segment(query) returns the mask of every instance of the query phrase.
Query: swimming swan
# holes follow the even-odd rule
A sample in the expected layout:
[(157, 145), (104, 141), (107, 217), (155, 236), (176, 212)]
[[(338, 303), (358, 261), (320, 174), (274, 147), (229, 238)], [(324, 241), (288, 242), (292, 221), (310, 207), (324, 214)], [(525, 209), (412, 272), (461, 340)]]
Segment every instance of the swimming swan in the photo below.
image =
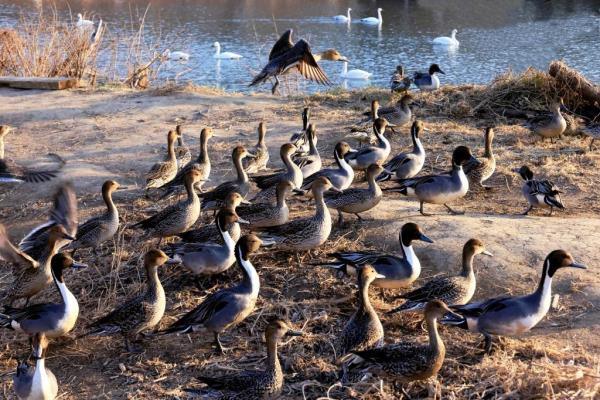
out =
[(435, 45), (446, 46), (455, 46), (455, 47), (459, 46), (459, 42), (456, 38), (457, 30), (453, 29), (451, 33), (451, 37), (438, 37), (433, 40), (433, 44)]
[(353, 69), (349, 71), (348, 70), (348, 62), (346, 61), (344, 62), (343, 63), (342, 72), (340, 76), (345, 79), (360, 80), (364, 80), (369, 79), (372, 75), (372, 73), (363, 70), (357, 69)]
[(378, 18), (372, 17), (362, 18), (360, 21), (361, 23), (373, 25), (380, 25), (382, 24), (382, 20), (381, 11), (383, 11), (382, 7), (377, 9)]
[(213, 57), (219, 59), (238, 59), (244, 57), (240, 55), (235, 53), (229, 52), (225, 52), (221, 53), (221, 47), (219, 42), (214, 42), (213, 47), (214, 47), (216, 48), (216, 52)]
[(350, 14), (352, 10), (351, 8), (348, 8), (346, 17), (345, 15), (337, 15), (332, 18), (337, 22), (346, 23), (350, 23), (351, 21), (351, 16)]
[(170, 60), (171, 61), (188, 61), (190, 57), (191, 56), (187, 53), (181, 51), (177, 51), (171, 52), (170, 49), (166, 49), (163, 53), (163, 56)]

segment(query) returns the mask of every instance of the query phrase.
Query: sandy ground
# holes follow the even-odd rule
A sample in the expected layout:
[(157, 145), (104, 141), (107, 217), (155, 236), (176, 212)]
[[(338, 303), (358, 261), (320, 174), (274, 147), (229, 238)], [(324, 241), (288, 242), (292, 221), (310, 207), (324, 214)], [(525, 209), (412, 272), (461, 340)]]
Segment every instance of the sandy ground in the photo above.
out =
[[(594, 398), (600, 386), (600, 333), (600, 277), (597, 246), (600, 241), (599, 194), (596, 186), (600, 179), (600, 155), (587, 150), (587, 142), (578, 137), (566, 137), (556, 144), (538, 143), (525, 129), (498, 121), (495, 150), (498, 160), (497, 172), (489, 182), (495, 190), (472, 193), (453, 206), (466, 210), (466, 216), (448, 216), (442, 207), (427, 206), (433, 217), (419, 216), (417, 202), (390, 195), (360, 223), (351, 216), (333, 232), (329, 242), (303, 261), (312, 261), (335, 249), (371, 248), (398, 252), (397, 234), (403, 222), (418, 222), (435, 243), (415, 246), (423, 267), (422, 279), (440, 273), (458, 271), (462, 244), (471, 237), (481, 238), (495, 257), (477, 257), (478, 288), (476, 298), (529, 292), (537, 285), (544, 257), (553, 249), (564, 248), (590, 267), (587, 271), (559, 271), (553, 290), (560, 295), (560, 303), (537, 328), (523, 338), (505, 340), (493, 356), (482, 358), (478, 355), (479, 337), (443, 327), (442, 334), (448, 345), (448, 359), (437, 381), (405, 386), (411, 397), (474, 398)], [(213, 164), (212, 185), (233, 175), (229, 150), (237, 143), (254, 144), (256, 124), (262, 119), (268, 124), (268, 141), (274, 166), (279, 166), (278, 149), (300, 125), (299, 112), (304, 105), (311, 105), (320, 140), (318, 146), (324, 159), (331, 160), (332, 147), (361, 118), (359, 114), (375, 96), (385, 98), (386, 93), (373, 91), (335, 96), (322, 95), (305, 98), (227, 95), (195, 90), (134, 92), (113, 90), (57, 92), (0, 90), (0, 123), (16, 127), (6, 142), (7, 156), (26, 164), (38, 162), (49, 152), (58, 153), (68, 161), (63, 178), (73, 180), (80, 200), (80, 221), (102, 210), (99, 190), (103, 180), (113, 179), (129, 188), (113, 196), (127, 224), (139, 220), (148, 208), (163, 206), (142, 198), (145, 171), (165, 153), (166, 131), (181, 122), (187, 143), (196, 155), (201, 127), (212, 126), (216, 134), (209, 145)], [(302, 264), (293, 255), (265, 254), (254, 259), (263, 284), (257, 312), (223, 337), (234, 350), (222, 357), (211, 352), (210, 339), (198, 333), (187, 337), (164, 337), (149, 339), (141, 356), (126, 353), (119, 338), (63, 339), (51, 347), (48, 363), (61, 384), (61, 398), (184, 398), (183, 387), (198, 387), (192, 377), (199, 372), (219, 374), (231, 369), (260, 367), (264, 350), (262, 333), (267, 315), (284, 314), (309, 334), (281, 347), (286, 375), (285, 398), (326, 398), (328, 392), (331, 398), (396, 398), (402, 396), (398, 385), (387, 379), (381, 391), (377, 379), (370, 378), (354, 386), (329, 388), (336, 382), (331, 344), (355, 305), (353, 281), (337, 279), (331, 272)], [(84, 325), (112, 308), (124, 297), (143, 287), (141, 257), (148, 244), (139, 243), (130, 231), (124, 231), (117, 246), (118, 256), (111, 243), (98, 258), (83, 250), (80, 256), (93, 267), (67, 276), (67, 282), (81, 303), (80, 320), (72, 336), (82, 333)], [(489, 122), (472, 119), (450, 121), (439, 115), (426, 115), (416, 107), (429, 129), (423, 140), (428, 153), (426, 169), (446, 169), (453, 147), (464, 143), (481, 152), (483, 127)], [(13, 241), (17, 242), (29, 229), (45, 220), (56, 182), (36, 186), (26, 185), (0, 189), (0, 220), (10, 228)], [(509, 171), (525, 163), (563, 188), (567, 210), (549, 218), (537, 211), (528, 217), (516, 215), (526, 208), (520, 193), (520, 178)], [(195, 285), (178, 269), (160, 271), (167, 290), (168, 304), (163, 326), (198, 303), (204, 295), (238, 278), (234, 267), (223, 276)], [(11, 380), (16, 358), (27, 353), (26, 341), (12, 332), (1, 332), (0, 363), (3, 397), (12, 398)], [(381, 317), (390, 343), (407, 336), (424, 338), (417, 316)], [(371, 291), (375, 306), (382, 311), (392, 308), (391, 292)], [(392, 137), (393, 154), (410, 145), (407, 127)], [(293, 200), (294, 216), (305, 212), (308, 203)], [(0, 284), (10, 282), (9, 270), (0, 271)], [(55, 298), (53, 287), (43, 297)]]

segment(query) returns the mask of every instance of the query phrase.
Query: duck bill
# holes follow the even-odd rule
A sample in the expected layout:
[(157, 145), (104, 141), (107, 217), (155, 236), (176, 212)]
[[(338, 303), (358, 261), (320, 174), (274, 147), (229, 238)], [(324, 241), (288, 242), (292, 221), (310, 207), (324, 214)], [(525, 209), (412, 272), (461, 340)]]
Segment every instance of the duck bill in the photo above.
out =
[(62, 238), (73, 241), (77, 240), (72, 236), (66, 233), (63, 233), (61, 234)]
[(587, 266), (582, 263), (574, 262), (570, 264), (569, 267), (581, 269), (587, 269)]
[(346, 62), (350, 63), (350, 60), (344, 56), (340, 57), (338, 61), (342, 62)]
[(335, 187), (336, 186), (331, 186), (328, 190), (338, 193), (342, 193), (343, 191)]
[(271, 239), (265, 238), (261, 238), (262, 243), (261, 246), (266, 247), (274, 246), (276, 243), (276, 241)]
[(73, 261), (72, 268), (77, 270), (84, 269), (88, 267), (88, 264), (83, 263), (79, 262)]
[(486, 250), (482, 252), (482, 254), (492, 257), (493, 257), (493, 254), (490, 252)]
[(459, 314), (455, 313), (456, 312), (448, 311), (442, 318), (440, 322), (443, 323), (453, 325), (457, 325), (463, 323), (465, 320), (465, 318)]
[(379, 274), (379, 273), (375, 275), (375, 278), (378, 279), (385, 279), (386, 277), (385, 275), (381, 274)]
[(384, 168), (383, 171), (385, 173), (390, 175), (394, 175), (396, 173), (394, 172)]
[(241, 202), (243, 204), (250, 205), (253, 203), (249, 201), (245, 199), (244, 198)]
[(442, 70), (440, 68), (438, 72), (445, 75), (445, 72)]
[(181, 264), (181, 261), (177, 259), (172, 258), (168, 258), (166, 262), (164, 263), (167, 265), (176, 265)]
[(430, 243), (434, 243), (434, 241), (425, 235), (423, 234), (421, 234), (419, 238), (420, 241), (422, 241)]
[(238, 217), (237, 223), (238, 222), (240, 224), (244, 224), (249, 225), (250, 223), (251, 222), (245, 219), (241, 218)]
[(470, 159), (469, 160), (470, 163), (475, 163), (476, 165), (480, 165), (481, 163), (476, 157), (472, 155)]
[(257, 156), (253, 154), (248, 152), (245, 157), (248, 158), (254, 159), (258, 157)]
[(286, 332), (286, 336), (295, 337), (299, 336), (303, 336), (303, 332), (302, 331), (294, 330), (289, 330)]

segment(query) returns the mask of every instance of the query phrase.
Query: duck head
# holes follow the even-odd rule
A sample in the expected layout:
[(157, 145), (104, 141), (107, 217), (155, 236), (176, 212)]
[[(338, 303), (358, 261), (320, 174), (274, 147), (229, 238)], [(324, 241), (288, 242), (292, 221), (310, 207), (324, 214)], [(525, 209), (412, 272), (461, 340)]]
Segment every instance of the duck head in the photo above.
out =
[(201, 142), (205, 142), (212, 137), (213, 137), (214, 133), (212, 128), (208, 127), (201, 129), (200, 140)]
[(290, 143), (286, 143), (281, 146), (280, 151), (280, 155), (281, 159), (286, 159), (290, 157), (297, 149), (297, 148), (294, 144)]
[(288, 180), (281, 180), (277, 185), (276, 189), (277, 197), (281, 197), (285, 198), (293, 191), (294, 187), (293, 183)]
[(243, 196), (239, 193), (234, 191), (229, 193), (228, 194), (225, 199), (225, 204), (227, 208), (231, 210), (235, 210), (239, 205), (243, 203), (246, 204), (250, 204), (250, 202), (245, 200)]
[(421, 137), (420, 136), (424, 131), (424, 123), (420, 120), (415, 120), (412, 125), (411, 128), (411, 134), (415, 136), (417, 138)]
[(402, 226), (399, 237), (400, 242), (406, 247), (411, 245), (412, 241), (417, 240), (426, 242), (430, 243), (434, 243), (434, 241), (425, 235), (422, 230), (420, 226), (414, 223), (407, 223)]
[(412, 104), (414, 100), (414, 96), (408, 93), (401, 97), (398, 101), (398, 103), (404, 105), (408, 105)]
[(333, 61), (339, 61), (341, 62), (348, 61), (348, 59), (337, 51), (337, 50), (333, 49), (329, 49), (324, 51), (320, 54), (322, 60)]
[(443, 301), (437, 300), (431, 300), (425, 306), (424, 313), (426, 320), (440, 319), (444, 316), (444, 320), (457, 320), (461, 321), (465, 319), (461, 316), (453, 312)]
[(172, 144), (173, 143), (177, 140), (178, 136), (177, 132), (173, 130), (169, 130), (168, 133), (167, 138), (168, 144)]
[(373, 128), (375, 133), (378, 134), (382, 135), (384, 134), (386, 129), (389, 124), (387, 120), (384, 118), (378, 118), (374, 121)]
[(325, 177), (318, 177), (312, 182), (311, 187), (311, 188), (313, 195), (321, 194), (330, 189), (336, 192), (341, 192), (340, 190), (333, 186), (329, 179)]
[(76, 239), (68, 233), (63, 225), (56, 225), (52, 227), (51, 227), (48, 234), (50, 244), (51, 243), (55, 243), (59, 241), (64, 239), (72, 241)]
[(429, 70), (429, 75), (433, 75), (436, 73), (446, 74), (445, 73), (445, 72), (441, 70), (438, 64), (434, 63), (430, 65)]
[(217, 214), (215, 221), (218, 228), (221, 232), (228, 230), (230, 226), (234, 223), (239, 222), (239, 218), (237, 214), (233, 211), (226, 208), (222, 208)]
[(249, 255), (256, 252), (260, 248), (263, 243), (263, 241), (253, 234), (248, 234), (241, 237), (238, 241), (236, 245), (239, 247), (241, 256), (243, 260), (248, 260)]
[(251, 158), (256, 158), (256, 156), (248, 152), (248, 151), (245, 147), (241, 146), (236, 146), (233, 151), (232, 154), (232, 158), (235, 160), (240, 160), (246, 157)]
[(548, 276), (553, 277), (557, 270), (563, 268), (572, 267), (570, 268), (588, 269), (584, 264), (576, 262), (570, 253), (563, 250), (554, 250), (546, 257), (545, 266), (547, 268), (547, 272)]
[(462, 166), (468, 162), (472, 162), (477, 165), (481, 164), (479, 160), (473, 156), (469, 148), (465, 146), (458, 146), (453, 153), (452, 159), (453, 165), (458, 166)]
[(521, 176), (523, 180), (528, 181), (533, 179), (534, 175), (530, 168), (526, 165), (523, 165), (523, 166), (517, 169), (512, 170), (517, 173)]
[(184, 178), (185, 180), (186, 185), (192, 185), (200, 181), (202, 177), (201, 172), (195, 169), (190, 169), (192, 170), (188, 171)]
[(472, 238), (466, 242), (463, 248), (463, 254), (468, 255), (476, 255), (483, 254), (492, 257), (493, 254), (486, 250), (484, 243), (480, 239)]
[(51, 262), (51, 266), (52, 272), (58, 282), (62, 283), (64, 282), (63, 275), (65, 270), (71, 268), (77, 269), (86, 267), (87, 265), (73, 261), (73, 259), (69, 256), (64, 253), (58, 253), (52, 257)]
[(7, 125), (0, 125), (0, 139), (4, 138), (7, 135), (12, 131), (12, 127), (11, 127)]
[(344, 158), (344, 156), (352, 150), (351, 146), (346, 142), (342, 141), (336, 144), (335, 148), (335, 152), (338, 154), (339, 158)]
[(383, 172), (390, 173), (388, 174), (393, 174), (393, 172), (391, 171), (386, 170), (384, 167), (379, 164), (375, 163), (369, 165), (366, 171), (367, 180), (374, 180), (377, 176)]
[(102, 193), (108, 194), (112, 194), (112, 193), (120, 188), (120, 186), (116, 181), (112, 180), (108, 180), (103, 183), (102, 188)]
[(36, 359), (44, 359), (46, 355), (46, 351), (49, 343), (48, 339), (44, 333), (36, 333), (31, 339), (32, 354), (32, 358)]
[(294, 330), (290, 322), (280, 318), (275, 318), (270, 320), (268, 324), (265, 332), (265, 336), (267, 341), (277, 341), (281, 340), (284, 336), (301, 336), (304, 334), (300, 331)]
[(147, 270), (149, 269), (158, 267), (163, 265), (171, 260), (164, 252), (158, 249), (149, 249), (144, 256), (144, 264)]
[(385, 279), (385, 275), (378, 273), (374, 267), (370, 265), (366, 265), (361, 267), (358, 274), (359, 278), (359, 287), (362, 286), (369, 285), (376, 279)]

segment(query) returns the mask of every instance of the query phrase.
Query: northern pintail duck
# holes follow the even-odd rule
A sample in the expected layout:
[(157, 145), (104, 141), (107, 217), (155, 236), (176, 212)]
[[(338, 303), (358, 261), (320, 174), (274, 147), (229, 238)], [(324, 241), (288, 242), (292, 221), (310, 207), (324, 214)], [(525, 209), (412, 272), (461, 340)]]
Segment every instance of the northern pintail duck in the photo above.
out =
[(65, 163), (63, 159), (54, 154), (51, 155), (58, 160), (59, 164), (55, 169), (47, 170), (30, 170), (16, 164), (5, 157), (5, 147), (4, 140), (7, 134), (12, 131), (12, 127), (5, 125), (0, 125), (0, 183), (22, 182), (35, 183), (48, 181), (56, 177)]
[(276, 83), (272, 86), (271, 90), (274, 95), (279, 84), (279, 75), (285, 74), (288, 70), (297, 69), (300, 74), (305, 78), (316, 82), (323, 85), (329, 85), (331, 84), (325, 73), (318, 64), (307, 41), (301, 39), (295, 44), (291, 41), (292, 29), (286, 31), (274, 45), (270, 53), (268, 62), (258, 75), (255, 76), (249, 86), (257, 85), (268, 81), (271, 77), (275, 78)]
[(408, 92), (412, 83), (411, 79), (405, 75), (405, 68), (401, 65), (397, 65), (396, 69), (391, 78), (390, 83), (391, 93), (403, 93)]
[(351, 351), (360, 350), (365, 350), (383, 345), (384, 333), (383, 327), (376, 312), (370, 302), (368, 293), (370, 284), (376, 279), (384, 279), (385, 277), (377, 272), (371, 265), (365, 265), (358, 271), (358, 306), (355, 312), (347, 322), (341, 334), (338, 339), (338, 360)]
[(235, 256), (234, 252), (235, 242), (230, 236), (228, 231), (229, 225), (240, 221), (245, 223), (233, 211), (223, 208), (216, 215), (215, 221), (222, 243), (176, 243), (170, 244), (166, 253), (193, 273), (198, 275), (203, 274), (218, 274), (228, 269), (235, 261)]
[[(249, 370), (233, 375), (227, 375), (218, 377), (198, 376), (197, 379), (213, 389), (229, 392), (229, 396), (224, 396), (224, 398), (246, 399), (276, 399), (280, 398), (284, 381), (284, 376), (278, 356), (278, 344), (285, 336), (302, 336), (302, 332), (293, 330), (290, 323), (281, 319), (274, 319), (269, 322), (265, 332), (265, 337), (267, 345), (267, 356), (265, 362), (265, 371)], [(193, 389), (192, 392), (201, 393)]]
[(555, 138), (560, 138), (566, 129), (567, 127), (567, 123), (561, 112), (564, 107), (562, 97), (556, 102), (550, 105), (551, 116), (543, 116), (537, 117), (529, 121), (527, 125), (532, 131), (543, 139), (550, 138), (551, 142)]
[(140, 229), (144, 231), (147, 238), (151, 238), (158, 237), (160, 243), (164, 237), (174, 236), (187, 230), (192, 227), (200, 215), (200, 201), (194, 189), (194, 184), (200, 180), (200, 172), (192, 168), (186, 175), (185, 183), (187, 198), (184, 200), (169, 206), (154, 215), (131, 226), (134, 229)]
[(238, 177), (233, 181), (227, 181), (218, 185), (218, 186), (211, 190), (200, 194), (202, 198), (202, 210), (214, 210), (218, 209), (224, 205), (224, 200), (229, 193), (234, 191), (242, 195), (245, 199), (250, 189), (250, 183), (246, 171), (244, 170), (242, 162), (245, 157), (255, 157), (242, 146), (236, 146), (232, 152), (232, 160)]
[[(211, 224), (184, 232), (177, 235), (181, 238), (183, 242), (193, 243), (220, 242), (221, 237), (217, 228), (216, 225), (211, 223)], [(237, 208), (243, 203), (249, 204), (238, 192), (231, 192), (226, 196), (224, 208), (234, 213), (237, 213)], [(238, 221), (231, 223), (227, 229), (229, 235), (234, 242), (237, 242), (241, 235), (241, 230)]]
[(179, 186), (184, 186), (185, 176), (192, 168), (200, 172), (200, 180), (193, 186), (198, 190), (202, 191), (202, 185), (207, 181), (208, 181), (211, 170), (211, 164), (208, 153), (208, 140), (213, 136), (213, 132), (212, 128), (203, 128), (200, 135), (200, 151), (196, 160), (191, 161), (182, 167), (171, 181), (160, 187), (165, 190), (163, 198), (176, 191)]
[(18, 399), (23, 400), (52, 400), (56, 398), (58, 394), (58, 385), (57, 380), (52, 371), (45, 366), (45, 355), (48, 344), (47, 338), (42, 334), (37, 334), (33, 336), (32, 345), (32, 357), (35, 361), (35, 367), (31, 368), (25, 361), (18, 365), (16, 373), (13, 378), (13, 385), (15, 393)]
[(566, 208), (562, 203), (560, 196), (561, 190), (552, 182), (548, 180), (539, 180), (533, 179), (534, 175), (530, 168), (525, 165), (513, 171), (516, 172), (522, 177), (525, 182), (522, 187), (522, 193), (529, 204), (529, 208), (522, 215), (527, 215), (534, 207), (551, 209), (549, 215), (552, 215), (554, 207), (561, 209)]
[(217, 291), (206, 297), (202, 303), (165, 329), (162, 333), (187, 333), (195, 330), (195, 328), (201, 327), (214, 334), (215, 343), (220, 353), (224, 350), (220, 341), (220, 333), (240, 323), (253, 312), (260, 289), (260, 280), (255, 268), (248, 257), (260, 248), (262, 241), (254, 235), (250, 234), (242, 237), (235, 246), (235, 259), (242, 273), (242, 281), (234, 286)]
[(407, 382), (418, 380), (424, 380), (437, 375), (444, 361), (446, 349), (443, 341), (438, 332), (437, 321), (446, 315), (448, 319), (452, 317), (458, 320), (461, 316), (454, 314), (442, 301), (435, 300), (428, 302), (425, 308), (425, 319), (430, 343), (424, 344), (417, 342), (405, 342), (383, 346), (378, 348), (351, 352), (357, 356), (351, 363), (360, 364), (364, 363), (392, 376), (396, 381)]
[(172, 130), (168, 132), (167, 139), (167, 155), (164, 161), (158, 162), (154, 164), (146, 175), (146, 183), (145, 187), (146, 193), (153, 188), (158, 188), (171, 181), (176, 177), (178, 170), (178, 163), (175, 151), (175, 142), (177, 139), (177, 133)]
[(302, 186), (303, 176), (301, 168), (292, 161), (292, 155), (296, 150), (296, 146), (290, 143), (286, 143), (280, 147), (280, 156), (284, 164), (286, 169), (285, 171), (267, 175), (253, 176), (252, 179), (260, 189), (266, 189), (274, 186), (281, 181), (287, 180), (293, 183), (295, 188), (299, 188)]
[(378, 205), (382, 198), (382, 191), (377, 183), (376, 178), (379, 174), (383, 172), (384, 168), (378, 164), (372, 164), (367, 168), (366, 177), (367, 175), (368, 188), (349, 188), (337, 193), (326, 193), (325, 200), (327, 207), (338, 210), (338, 224), (343, 224), (343, 213), (350, 213), (355, 215), (360, 220), (362, 220), (360, 213), (368, 211)]
[(305, 178), (303, 182), (302, 190), (306, 191), (308, 190), (316, 178), (323, 177), (328, 178), (332, 185), (339, 190), (344, 190), (351, 186), (354, 179), (354, 169), (349, 165), (345, 159), (345, 155), (351, 151), (351, 147), (347, 143), (342, 141), (337, 143), (334, 150), (334, 157), (337, 167), (338, 168), (325, 168)]
[(374, 146), (366, 146), (356, 150), (347, 153), (345, 159), (351, 167), (355, 169), (364, 170), (368, 168), (370, 164), (383, 164), (389, 156), (391, 149), (390, 143), (384, 136), (388, 123), (385, 119), (379, 118), (373, 122), (373, 130), (377, 140), (377, 144)]
[(496, 167), (496, 161), (492, 149), (492, 144), (494, 136), (494, 130), (491, 126), (485, 129), (484, 139), (485, 149), (483, 156), (479, 157), (478, 158), (479, 163), (474, 165), (469, 164), (465, 165), (465, 169), (467, 176), (470, 180), (471, 185), (475, 184), (484, 189), (490, 189), (490, 187), (483, 184), (486, 180), (490, 178), (494, 172)]
[(469, 188), (469, 183), (462, 166), (471, 161), (475, 166), (479, 162), (471, 153), (470, 148), (463, 146), (459, 146), (454, 151), (452, 157), (452, 170), (450, 174), (420, 176), (413, 178), (400, 181), (400, 187), (387, 189), (386, 190), (401, 193), (408, 196), (416, 196), (420, 203), (420, 213), (425, 216), (431, 215), (423, 211), (423, 203), (439, 204), (443, 204), (451, 214), (460, 214), (465, 213), (456, 211), (449, 207), (447, 203), (456, 200), (465, 196)]
[(118, 210), (113, 201), (112, 197), (112, 193), (119, 189), (119, 185), (116, 181), (108, 180), (102, 186), (102, 196), (107, 208), (106, 212), (98, 216), (90, 218), (85, 222), (78, 226), (75, 238), (64, 250), (73, 250), (72, 257), (77, 250), (83, 248), (93, 248), (95, 253), (97, 247), (106, 241), (112, 239), (117, 232), (119, 227), (119, 215)]
[(339, 252), (329, 254), (329, 256), (335, 257), (336, 261), (321, 264), (335, 269), (344, 274), (355, 274), (357, 268), (366, 265), (370, 265), (375, 268), (378, 273), (385, 276), (385, 278), (374, 280), (373, 285), (378, 287), (394, 289), (406, 287), (413, 283), (419, 276), (421, 272), (421, 264), (412, 246), (413, 241), (417, 240), (432, 243), (434, 242), (423, 233), (422, 229), (416, 223), (407, 223), (402, 226), (399, 235), (399, 240), (401, 247), (402, 253), (401, 257), (395, 255), (378, 252), (361, 251)]
[(165, 253), (157, 249), (151, 249), (144, 255), (144, 266), (146, 273), (147, 287), (145, 292), (127, 300), (111, 312), (88, 325), (89, 331), (84, 335), (112, 335), (118, 333), (123, 334), (128, 350), (133, 351), (132, 342), (136, 341), (141, 333), (152, 329), (157, 326), (164, 314), (166, 303), (165, 292), (158, 276), (158, 268), (170, 260)]
[(541, 321), (550, 309), (552, 299), (551, 290), (552, 280), (557, 270), (568, 267), (586, 269), (585, 265), (576, 262), (570, 254), (563, 250), (554, 250), (545, 259), (540, 282), (536, 290), (529, 295), (513, 297), (509, 296), (503, 296), (469, 304), (452, 307), (453, 311), (464, 317), (459, 322), (452, 318), (448, 320), (445, 318), (440, 322), (458, 326), (464, 329), (482, 334), (485, 339), (485, 351), (489, 354), (492, 344), (492, 335), (507, 336), (515, 336), (529, 331)]
[(254, 158), (248, 158), (243, 160), (243, 164), (245, 169), (248, 174), (256, 173), (266, 168), (269, 160), (269, 153), (268, 148), (265, 142), (266, 129), (266, 125), (264, 122), (260, 122), (257, 130), (258, 134), (258, 140), (257, 144), (253, 147), (252, 152), (255, 156)]
[(316, 130), (314, 124), (310, 124), (307, 130), (306, 134), (308, 138), (309, 150), (307, 154), (301, 156), (296, 153), (293, 158), (294, 163), (300, 167), (302, 174), (304, 178), (309, 176), (315, 173), (321, 169), (322, 163), (320, 155), (316, 146), (317, 137), (316, 134)]
[(62, 336), (71, 331), (74, 327), (78, 318), (79, 312), (79, 306), (76, 298), (67, 287), (65, 283), (63, 274), (66, 269), (74, 267), (76, 268), (84, 266), (81, 264), (75, 263), (70, 257), (63, 253), (58, 253), (52, 257), (51, 264), (51, 271), (52, 277), (62, 300), (60, 303), (44, 303), (27, 306), (23, 308), (14, 308), (9, 306), (5, 306), (3, 313), (0, 313), (0, 326), (20, 332), (30, 336), (34, 335), (38, 333), (42, 333), (50, 338), (54, 338)]
[(379, 118), (383, 118), (388, 122), (389, 126), (398, 127), (405, 125), (411, 122), (412, 117), (412, 113), (410, 106), (414, 98), (411, 94), (405, 94), (399, 99), (395, 105), (385, 107), (381, 107), (377, 99), (372, 101), (372, 109), (370, 113), (371, 117), (375, 119)]
[(422, 311), (428, 301), (435, 300), (440, 300), (449, 305), (462, 305), (468, 303), (474, 295), (476, 288), (476, 279), (473, 264), (473, 260), (476, 255), (481, 254), (492, 256), (486, 249), (482, 241), (478, 239), (471, 239), (464, 244), (462, 255), (462, 267), (459, 275), (453, 276), (437, 276), (428, 281), (422, 286), (407, 293), (402, 294), (398, 297), (406, 301), (401, 305), (388, 313), (393, 313), (401, 311)]
[[(308, 139), (306, 135), (310, 119), (310, 108), (306, 107), (303, 110), (301, 115), (303, 124), (301, 131), (294, 133), (291, 137), (289, 142), (293, 144), (297, 147), (297, 152), (301, 155), (308, 153), (309, 147)], [(315, 136), (315, 146), (317, 143), (317, 139)]]
[(424, 130), (423, 122), (418, 120), (412, 124), (411, 131), (411, 136), (413, 144), (413, 150), (409, 152), (400, 153), (384, 164), (384, 168), (389, 171), (392, 171), (389, 174), (385, 172), (377, 177), (377, 181), (385, 181), (394, 177), (399, 180), (411, 178), (415, 176), (422, 170), (426, 156), (425, 150), (421, 142), (420, 137)]
[(239, 207), (236, 211), (239, 216), (249, 222), (249, 228), (252, 229), (278, 226), (286, 223), (289, 219), (289, 209), (286, 200), (287, 196), (291, 193), (294, 185), (290, 182), (286, 180), (278, 182), (276, 189), (276, 204), (270, 202), (262, 203), (254, 203)]
[(445, 74), (445, 72), (440, 69), (439, 65), (434, 63), (435, 64), (431, 64), (427, 73), (423, 72), (415, 72), (413, 77), (413, 81), (416, 86), (421, 90), (426, 91), (431, 91), (439, 89), (440, 83), (437, 73)]
[(182, 128), (180, 124), (177, 124), (175, 130), (177, 134), (177, 146), (175, 149), (175, 151), (179, 169), (191, 162), (191, 152), (188, 146), (184, 143)]
[(290, 251), (298, 251), (311, 250), (321, 245), (326, 242), (330, 235), (332, 226), (330, 213), (324, 201), (324, 192), (330, 189), (337, 191), (326, 177), (319, 177), (313, 183), (311, 188), (316, 208), (315, 214), (310, 217), (300, 218), (279, 226), (269, 228), (265, 228), (264, 239), (269, 242), (274, 242), (278, 249)]

